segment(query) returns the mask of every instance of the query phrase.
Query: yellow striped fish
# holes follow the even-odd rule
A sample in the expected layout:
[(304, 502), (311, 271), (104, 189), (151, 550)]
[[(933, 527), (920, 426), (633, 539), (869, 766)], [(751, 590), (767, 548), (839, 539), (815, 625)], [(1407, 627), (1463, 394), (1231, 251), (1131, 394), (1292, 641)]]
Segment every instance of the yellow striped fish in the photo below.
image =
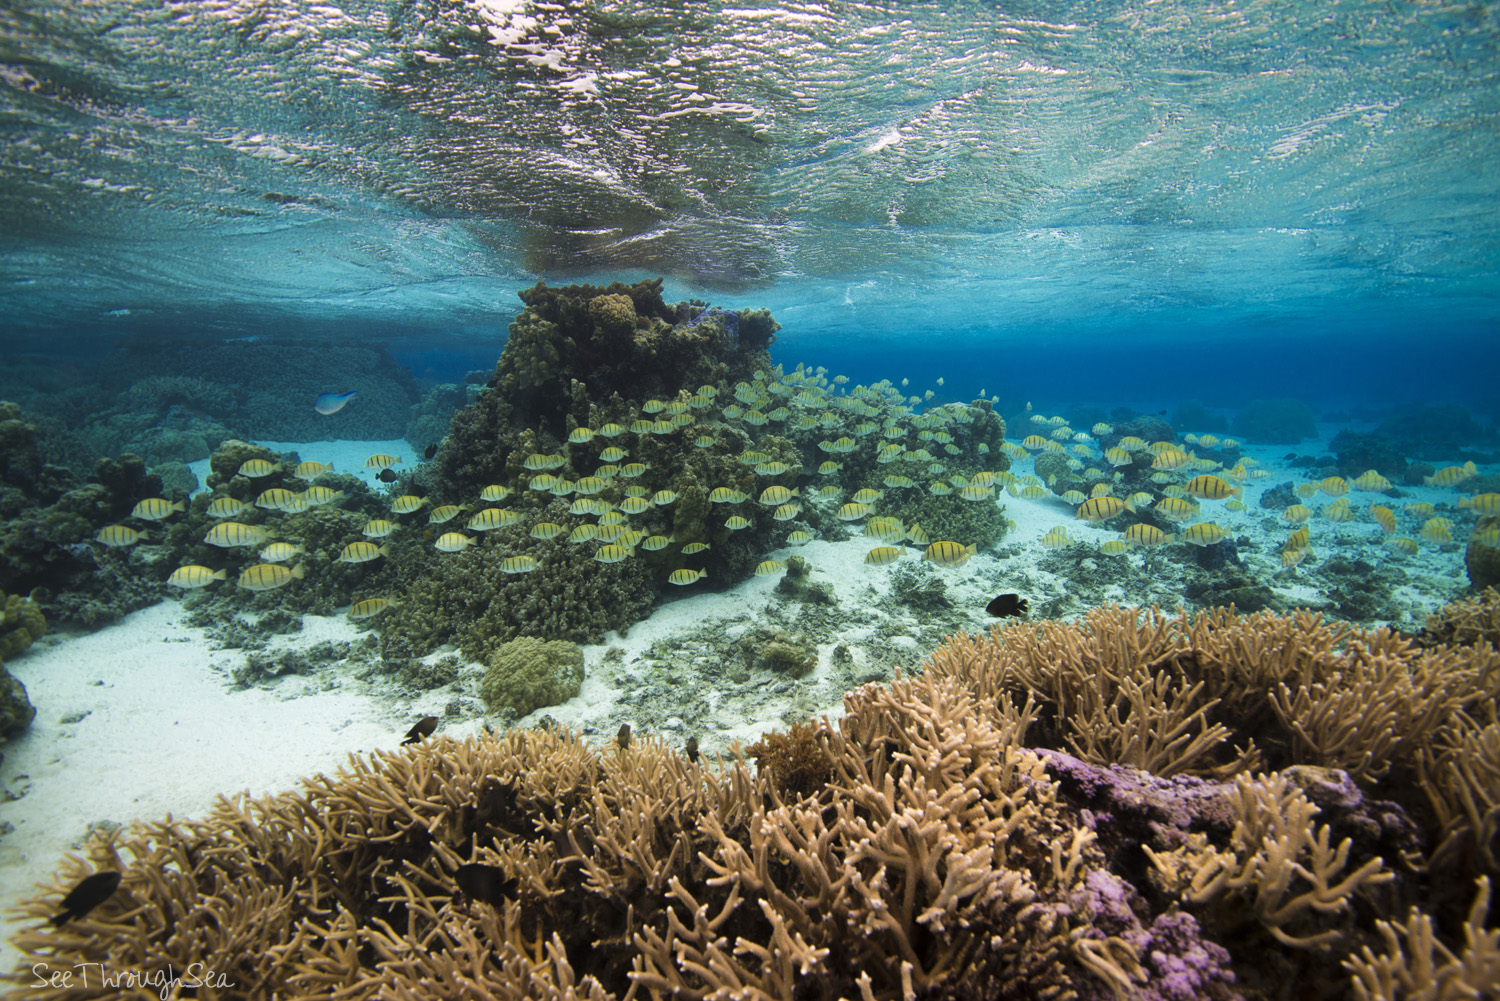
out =
[(1173, 542), (1174, 536), (1163, 532), (1154, 526), (1143, 523), (1132, 524), (1122, 535), (1121, 539), (1133, 545), (1144, 546), (1155, 546)]
[(435, 543), (435, 548), (443, 552), (459, 552), (475, 544), (477, 540), (473, 537), (463, 535), (456, 532), (449, 532), (439, 536)]
[(463, 511), (464, 507), (457, 505), (444, 505), (433, 509), (429, 516), (429, 524), (443, 524), (451, 520)]
[(1458, 499), (1457, 507), (1471, 509), (1480, 515), (1490, 517), (1500, 515), (1500, 493), (1485, 493), (1466, 498)]
[(1181, 540), (1190, 544), (1201, 547), (1215, 545), (1228, 537), (1228, 533), (1219, 526), (1212, 523), (1200, 523), (1189, 526), (1177, 534)]
[(1437, 544), (1445, 544), (1454, 542), (1452, 532), (1454, 524), (1450, 519), (1442, 517), (1434, 517), (1427, 520), (1419, 533), (1424, 540)]
[(213, 527), (205, 536), (203, 542), (225, 548), (259, 545), (270, 538), (271, 534), (267, 529), (235, 522), (221, 522)]
[(143, 534), (127, 526), (119, 525), (112, 525), (101, 528), (94, 537), (95, 540), (107, 546), (121, 548), (133, 545), (143, 538)]
[(383, 519), (370, 519), (362, 529), (362, 534), (369, 538), (383, 538), (392, 534), (399, 526), (394, 522)]
[(489, 531), (509, 526), (518, 520), (518, 515), (511, 511), (497, 508), (486, 508), (475, 514), (468, 520), (466, 527), (472, 531)]
[(1430, 486), (1453, 486), (1470, 478), (1477, 474), (1477, 467), (1472, 460), (1467, 462), (1462, 466), (1449, 466), (1439, 470), (1434, 475), (1424, 477), (1424, 482)]
[(502, 500), (511, 494), (510, 488), (503, 485), (493, 484), (483, 488), (480, 493), (480, 499), (487, 502), (497, 502)]
[(1129, 551), (1131, 547), (1130, 543), (1122, 539), (1116, 539), (1104, 542), (1099, 547), (1099, 552), (1104, 555), (1111, 556), (1116, 556), (1121, 555)]
[(236, 517), (252, 507), (252, 504), (230, 497), (219, 497), (210, 502), (206, 512), (208, 516), (216, 519)]
[(976, 554), (976, 547), (972, 544), (966, 546), (950, 541), (938, 541), (929, 545), (923, 553), (923, 560), (940, 566), (951, 567), (956, 567), (964, 565), (970, 557)]
[(520, 555), (504, 558), (500, 565), (501, 572), (511, 574), (527, 573), (535, 570), (538, 565), (538, 561), (530, 555)]
[(1309, 541), (1309, 532), (1308, 527), (1304, 526), (1291, 534), (1282, 548), (1286, 550), (1299, 550), (1307, 548)]
[(1331, 476), (1322, 480), (1319, 485), (1319, 490), (1329, 496), (1337, 498), (1348, 493), (1349, 485), (1344, 479), (1338, 476)]
[(400, 496), (394, 499), (391, 504), (392, 511), (398, 515), (411, 514), (430, 502), (428, 498), (409, 494)]
[(1205, 474), (1193, 478), (1186, 484), (1185, 489), (1189, 495), (1203, 499), (1220, 500), (1230, 497), (1237, 499), (1243, 499), (1243, 487), (1233, 486), (1216, 475)]
[(767, 576), (783, 572), (785, 569), (785, 564), (775, 559), (768, 559), (759, 563), (756, 567), (754, 573), (755, 576)]
[(372, 543), (364, 541), (356, 541), (345, 546), (335, 561), (354, 564), (368, 562), (387, 555), (389, 546), (377, 546)]
[(364, 464), (364, 468), (368, 469), (385, 470), (403, 462), (402, 457), (382, 453), (378, 453), (367, 458)]
[(289, 490), (282, 488), (271, 488), (260, 493), (254, 502), (255, 506), (264, 509), (296, 513), (292, 510), (298, 506), (298, 495)]
[(325, 486), (314, 485), (307, 488), (301, 495), (308, 504), (315, 506), (321, 506), (343, 497), (344, 493)]
[(693, 570), (684, 568), (673, 571), (667, 578), (668, 582), (678, 586), (692, 584), (706, 576), (706, 570)]
[(215, 581), (227, 579), (228, 571), (221, 569), (216, 571), (199, 565), (188, 565), (176, 569), (169, 577), (167, 581), (169, 585), (183, 589), (196, 589), (205, 587)]
[(1311, 510), (1304, 505), (1298, 504), (1293, 504), (1282, 512), (1281, 519), (1290, 524), (1301, 524), (1307, 521), (1311, 516)]
[(1417, 554), (1420, 550), (1418, 543), (1409, 537), (1397, 537), (1386, 540), (1385, 544), (1398, 554), (1409, 557)]
[(1381, 528), (1387, 534), (1393, 534), (1397, 527), (1396, 517), (1393, 511), (1387, 507), (1379, 505), (1372, 505), (1369, 510), (1370, 516)]
[(1136, 507), (1131, 500), (1122, 501), (1114, 497), (1105, 495), (1090, 498), (1078, 507), (1076, 511), (1077, 517), (1091, 523), (1097, 523), (1109, 520), (1125, 512), (1136, 513)]
[(1355, 489), (1365, 492), (1382, 492), (1390, 490), (1392, 486), (1391, 482), (1376, 471), (1372, 469), (1363, 473), (1352, 481), (1352, 485)]
[(392, 606), (395, 602), (382, 598), (371, 598), (355, 602), (348, 613), (348, 618), (352, 620), (360, 620), (372, 617)]
[(869, 550), (864, 560), (865, 564), (878, 566), (887, 565), (901, 558), (904, 552), (903, 548), (891, 546), (879, 546)]
[(244, 461), (237, 471), (237, 475), (249, 478), (260, 478), (278, 471), (282, 468), (281, 463), (274, 463), (264, 459), (257, 458)]
[(259, 554), (264, 561), (277, 563), (284, 562), (294, 556), (305, 552), (304, 547), (285, 542), (274, 542), (262, 549)]
[(310, 483), (322, 475), (332, 472), (334, 468), (332, 464), (325, 464), (310, 460), (299, 463), (293, 470), (292, 475), (296, 478)]
[(682, 549), (683, 555), (690, 555), (709, 550), (712, 546), (708, 543), (700, 542), (695, 542), (685, 545)]
[(1163, 517), (1176, 522), (1184, 521), (1198, 514), (1198, 505), (1182, 498), (1167, 496), (1158, 501), (1154, 506), (1155, 510)]
[(728, 528), (733, 531), (737, 531), (745, 529), (751, 526), (751, 522), (747, 519), (738, 515), (734, 515), (727, 519), (724, 524)]
[(169, 517), (172, 513), (185, 511), (185, 505), (181, 502), (173, 502), (160, 498), (148, 498), (142, 500), (135, 505), (131, 513), (133, 517), (153, 521), (159, 521)]
[(609, 564), (619, 562), (631, 556), (632, 550), (619, 545), (610, 544), (598, 548), (593, 558), (596, 562)]
[(237, 582), (239, 587), (255, 591), (263, 591), (275, 589), (284, 586), (294, 579), (302, 579), (305, 574), (304, 565), (300, 564), (290, 569), (275, 563), (264, 563), (250, 566), (241, 573)]

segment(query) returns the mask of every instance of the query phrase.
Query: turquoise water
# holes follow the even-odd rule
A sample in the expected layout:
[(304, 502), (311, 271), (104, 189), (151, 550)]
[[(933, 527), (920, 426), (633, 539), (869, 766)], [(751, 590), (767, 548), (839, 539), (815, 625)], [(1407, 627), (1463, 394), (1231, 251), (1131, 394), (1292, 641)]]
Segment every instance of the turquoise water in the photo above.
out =
[[(686, 2), (13, 0), (0, 5), (0, 734), (0, 906), (28, 897), (69, 847), (135, 820), (202, 815), (219, 791), (276, 792), (371, 748), (394, 748), (417, 720), (440, 740), (558, 724), (614, 755), (636, 734), (709, 757), (842, 708), (847, 691), (917, 670), (946, 637), (996, 626), (994, 607), (1067, 623), (1109, 604), (1294, 613), (1419, 633), (1435, 611), (1496, 581), (1500, 562), (1500, 4), (1321, 2)], [(1278, 976), (1328, 978), (1320, 997), (1353, 994), (1337, 962), (1420, 903), (1456, 950), (1473, 888), (1462, 835), (1475, 800), (1426, 798), (1430, 776), (1498, 746), (1492, 708), (1454, 697), (1392, 766), (1359, 777), (1366, 806), (1320, 787), (1329, 822), (1364, 839), (1350, 868), (1380, 854), (1402, 882), (1339, 921), (1358, 931), (1325, 953), (1242, 936), (1251, 905), (1205, 920), (1207, 979), (1175, 978), (1169, 961), (1141, 997), (1190, 997), (1234, 953), (1246, 997), (1285, 996)], [(1065, 808), (1113, 840), (1103, 852), (1168, 924), (1195, 908), (1144, 879), (1145, 812), (1122, 824), (1071, 789)], [(510, 333), (526, 289), (665, 279), (605, 308), (544, 302)], [(733, 312), (698, 347), (661, 349), (708, 302)], [(766, 360), (730, 333), (763, 308), (782, 325)], [(1304, 783), (1355, 760), (1341, 747), (1298, 757)], [(539, 676), (523, 652), (540, 637), (567, 647)], [(1192, 830), (1228, 839), (1223, 814), (1196, 805)], [(236, 547), (209, 538), (231, 516), (251, 523)], [(0, 947), (0, 967), (10, 967), (45, 938)], [(353, 391), (348, 407), (321, 415), (316, 397)], [(1032, 733), (1081, 710), (1062, 701)], [(1084, 517), (1095, 500), (1121, 504), (1109, 518)]]

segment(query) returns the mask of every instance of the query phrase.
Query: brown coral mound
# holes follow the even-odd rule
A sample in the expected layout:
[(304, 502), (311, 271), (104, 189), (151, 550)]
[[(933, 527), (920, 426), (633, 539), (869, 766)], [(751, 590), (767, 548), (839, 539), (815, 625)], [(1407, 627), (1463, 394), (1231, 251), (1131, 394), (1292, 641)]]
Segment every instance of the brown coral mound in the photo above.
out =
[[(16, 938), (27, 967), (133, 971), (150, 982), (191, 971), (199, 998), (745, 997), (750, 998), (1070, 997), (1123, 988), (1143, 976), (1134, 946), (1092, 926), (1080, 889), (1101, 861), (1090, 831), (1066, 823), (1039, 757), (1019, 748), (1020, 715), (1005, 725), (953, 683), (926, 680), (852, 692), (840, 727), (820, 726), (817, 735), (830, 775), (814, 795), (785, 799), (741, 759), (703, 769), (650, 738), (599, 754), (571, 735), (528, 731), (380, 754), (276, 799), (222, 801), (206, 820), (161, 822), (91, 845), (89, 860), (69, 859), (56, 890), (98, 868), (123, 871), (121, 889), (88, 916), (53, 928), (41, 923)], [(462, 897), (454, 874), (468, 861), (499, 867), (514, 890), (490, 903)], [(24, 905), (37, 919), (56, 912), (56, 893)], [(52, 998), (55, 993), (23, 978), (14, 998)], [(118, 996), (95, 979), (73, 997)]]

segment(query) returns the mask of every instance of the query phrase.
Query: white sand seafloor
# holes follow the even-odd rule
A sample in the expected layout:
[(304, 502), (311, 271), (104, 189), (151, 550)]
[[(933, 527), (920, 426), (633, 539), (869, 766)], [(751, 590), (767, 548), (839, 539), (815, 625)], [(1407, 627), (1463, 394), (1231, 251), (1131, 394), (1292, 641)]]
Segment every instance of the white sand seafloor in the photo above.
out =
[[(64, 852), (77, 849), (94, 825), (204, 815), (219, 795), (247, 790), (253, 795), (295, 789), (299, 778), (334, 772), (350, 754), (397, 747), (407, 727), (427, 713), (445, 719), (439, 733), (462, 736), (487, 722), (476, 691), (480, 665), (464, 665), (454, 685), (402, 699), (389, 686), (362, 681), (353, 668), (282, 677), (252, 687), (235, 686), (230, 675), (247, 654), (239, 649), (216, 650), (203, 630), (188, 625), (181, 604), (174, 599), (130, 615), (121, 622), (89, 634), (50, 634), (7, 666), (26, 687), (38, 715), (28, 732), (2, 747), (0, 821), (0, 905), (8, 907), (48, 880)], [(805, 558), (813, 580), (832, 587), (841, 610), (836, 630), (818, 637), (817, 669), (794, 681), (756, 679), (739, 690), (763, 690), (762, 698), (734, 697), (731, 708), (713, 715), (707, 727), (662, 709), (659, 697), (650, 712), (634, 716), (632, 694), (651, 691), (672, 702), (645, 651), (709, 633), (732, 638), (777, 614), (787, 600), (775, 593), (779, 575), (755, 577), (723, 592), (696, 585), (668, 594), (648, 619), (585, 649), (586, 677), (578, 697), (519, 720), (525, 726), (547, 717), (603, 743), (622, 720), (680, 746), (690, 733), (710, 753), (824, 712), (837, 715), (848, 672), (836, 672), (832, 652), (838, 643), (852, 650), (855, 668), (874, 642), (904, 653), (915, 668), (940, 638), (924, 630), (921, 616), (889, 598), (893, 566), (868, 568), (863, 558), (874, 542), (860, 537), (766, 554), (784, 561), (792, 553)], [(1092, 548), (1119, 535), (1126, 521), (1104, 527), (1080, 523), (1061, 499), (999, 498), (1013, 526), (995, 552), (981, 554), (961, 568), (940, 569), (957, 613), (946, 619), (978, 634), (995, 622), (982, 611), (996, 593), (1014, 591), (1031, 598), (1033, 618), (1041, 600), (1066, 601), (1069, 582), (1037, 541), (1055, 525)], [(1260, 491), (1288, 481), (1307, 482), (1304, 471), (1285, 468), (1280, 459), (1293, 448), (1247, 448), (1273, 474), (1246, 487), (1245, 512), (1204, 501), (1201, 519), (1257, 541), (1251, 575), (1264, 579), (1271, 573), (1288, 528), (1258, 506)], [(1460, 593), (1465, 585), (1461, 547), (1424, 545), (1418, 557), (1399, 561), (1404, 619), (1399, 626), (1417, 628), (1423, 616)], [(1313, 526), (1313, 546), (1322, 555), (1344, 548), (1380, 566), (1394, 560), (1369, 522)], [(271, 446), (363, 474), (363, 457), (381, 450), (414, 458), (405, 442), (330, 442)], [(325, 641), (350, 641), (369, 631), (343, 618), (305, 617), (301, 633), (272, 638), (270, 648), (306, 649)], [(1351, 495), (1357, 510), (1389, 502), (1398, 511), (1414, 500), (1456, 504), (1457, 494), (1436, 488), (1403, 488), (1409, 496), (1394, 504), (1377, 495)], [(1270, 583), (1293, 600), (1317, 601), (1319, 592), (1291, 570)], [(1, 928), (0, 969), (13, 970), (18, 957), (8, 940), (19, 926), (10, 914)], [(730, 688), (689, 693), (713, 707), (731, 704)], [(1153, 596), (1123, 591), (1109, 597), (1127, 604), (1150, 604)], [(1301, 444), (1299, 454), (1322, 454), (1324, 442)], [(1171, 606), (1172, 581), (1161, 581), (1161, 599)], [(1403, 516), (1401, 534), (1415, 535), (1416, 526)], [(1141, 561), (1143, 554), (1096, 558)], [(1018, 463), (1017, 474), (1030, 472), (1030, 462)], [(714, 677), (710, 664), (696, 679)]]

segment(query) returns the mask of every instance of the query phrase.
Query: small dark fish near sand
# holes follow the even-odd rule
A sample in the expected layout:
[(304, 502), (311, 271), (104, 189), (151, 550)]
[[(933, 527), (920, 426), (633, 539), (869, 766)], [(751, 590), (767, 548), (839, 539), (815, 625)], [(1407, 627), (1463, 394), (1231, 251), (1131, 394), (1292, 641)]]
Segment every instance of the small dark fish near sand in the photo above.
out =
[(432, 734), (435, 730), (439, 721), (436, 716), (426, 716), (417, 722), (407, 733), (401, 742), (402, 746), (413, 744)]
[(121, 873), (113, 871), (101, 871), (88, 876), (76, 885), (64, 898), (61, 905), (64, 909), (61, 914), (54, 916), (51, 920), (54, 926), (60, 926), (70, 919), (82, 918), (112, 895), (118, 887), (122, 877)]
[(435, 443), (427, 446), (423, 454), (425, 460), (429, 460), (434, 457), (438, 449), (438, 445)]
[(514, 897), (519, 887), (519, 880), (506, 876), (501, 867), (480, 863), (467, 863), (459, 866), (455, 873), (455, 881), (464, 895), (470, 899), (486, 902), (498, 909), (507, 897)]
[(1014, 616), (1018, 617), (1025, 616), (1028, 611), (1029, 601), (1012, 592), (996, 596), (986, 607), (986, 611), (990, 616), (1003, 617)]
[(382, 482), (389, 483), (396, 481), (399, 475), (389, 468), (385, 468), (378, 473), (376, 478)]
[(314, 408), (319, 414), (330, 415), (340, 411), (358, 392), (352, 391), (346, 394), (324, 393), (315, 398)]

